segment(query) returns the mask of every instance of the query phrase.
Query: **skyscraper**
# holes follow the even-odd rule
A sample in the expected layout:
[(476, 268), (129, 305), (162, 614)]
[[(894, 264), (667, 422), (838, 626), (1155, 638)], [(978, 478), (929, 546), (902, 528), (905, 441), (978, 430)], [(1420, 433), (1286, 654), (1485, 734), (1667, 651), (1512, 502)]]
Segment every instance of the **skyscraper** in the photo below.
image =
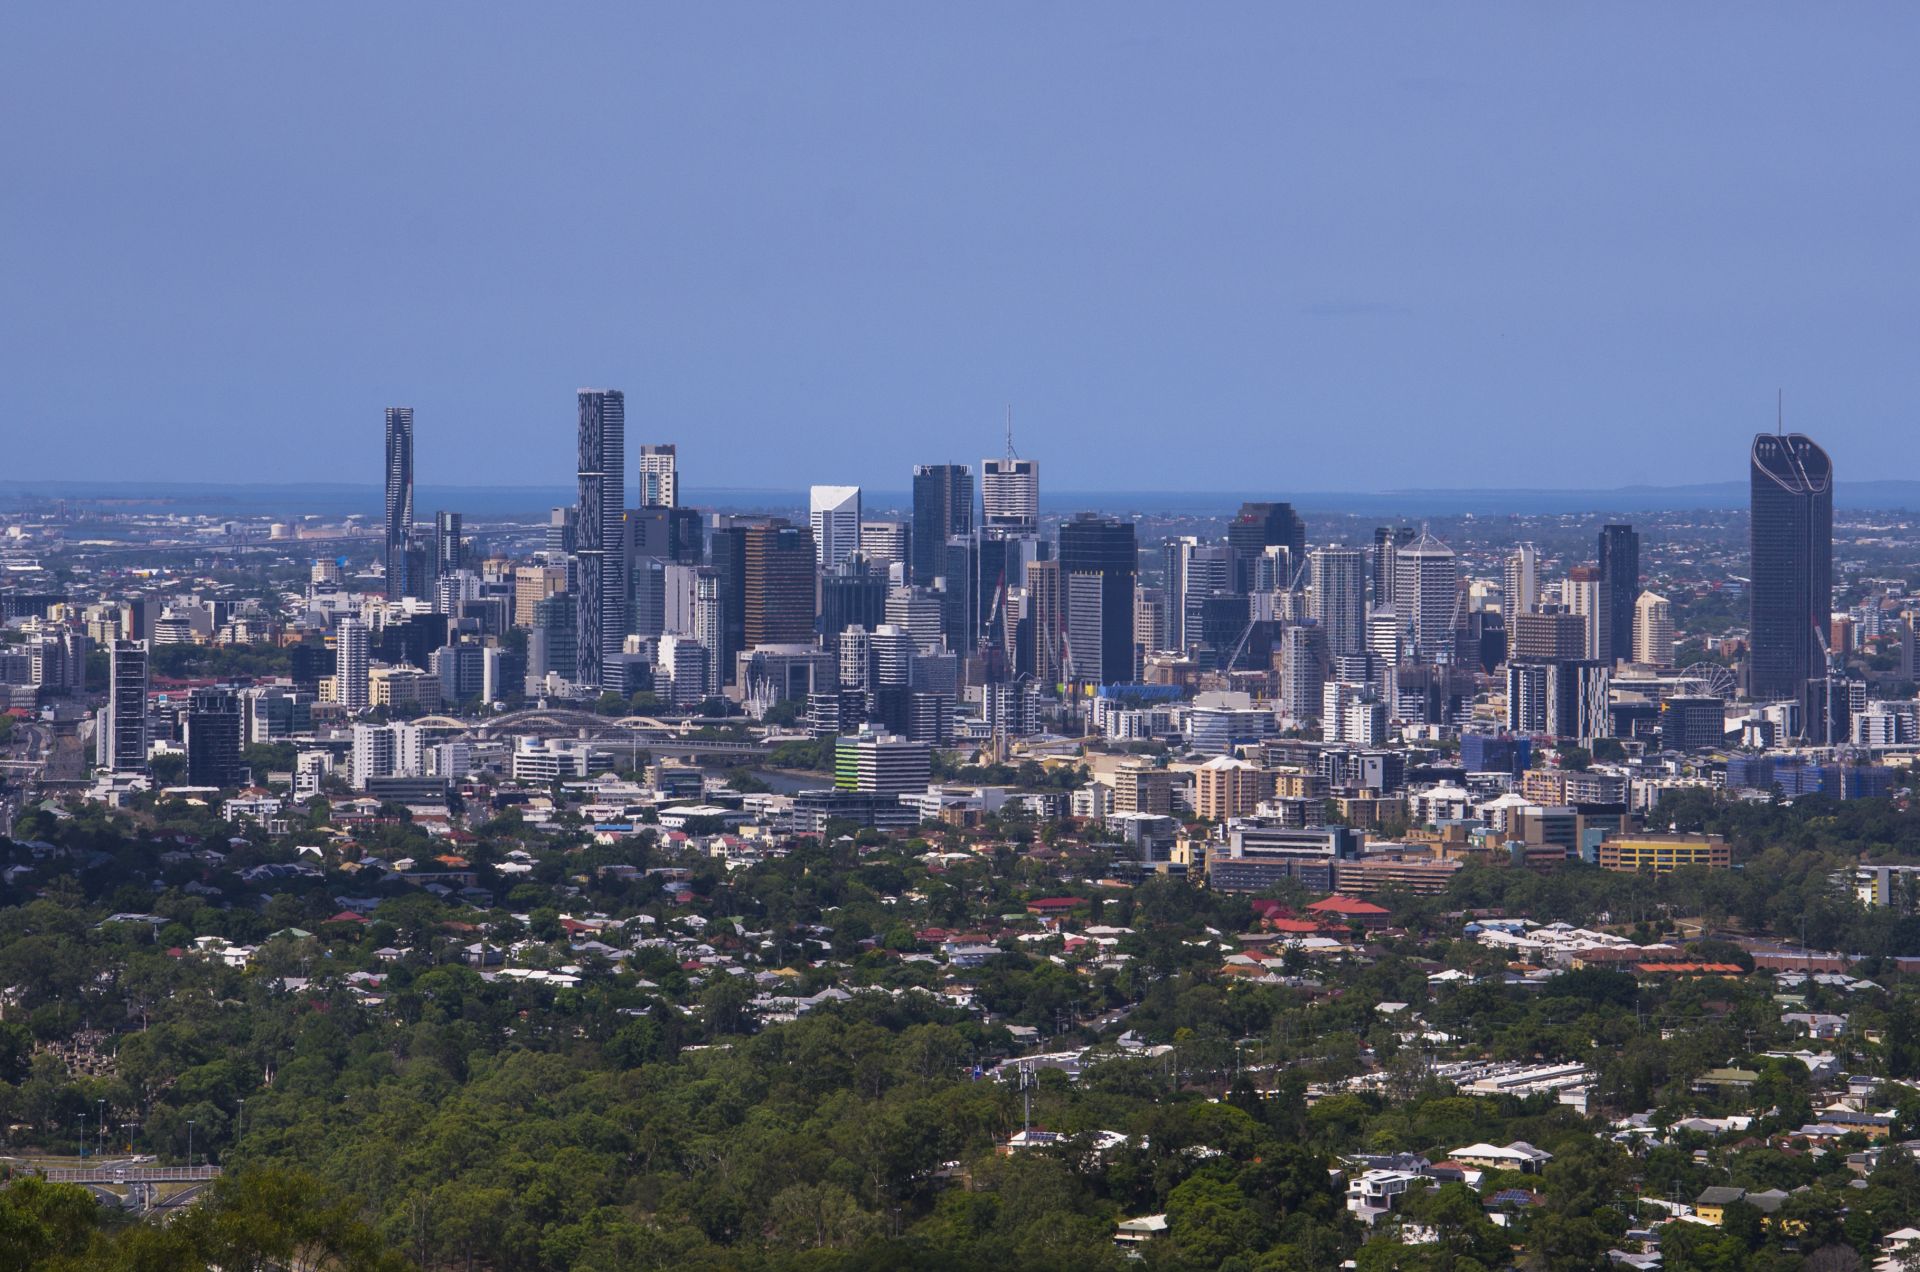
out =
[(1607, 524), (1600, 533), (1597, 556), (1605, 621), (1609, 630), (1607, 646), (1614, 658), (1631, 658), (1635, 646), (1634, 635), (1635, 607), (1640, 593), (1639, 536), (1629, 524)]
[(1459, 608), (1458, 565), (1453, 549), (1424, 529), (1417, 538), (1395, 550), (1394, 603), (1402, 631), (1410, 633), (1413, 644), (1423, 659), (1428, 663), (1452, 662), (1454, 650), (1454, 618)]
[(828, 571), (837, 569), (861, 549), (861, 491), (859, 486), (814, 485), (810, 492), (810, 521), (819, 566)]
[(1611, 616), (1607, 596), (1599, 568), (1591, 565), (1580, 565), (1570, 568), (1565, 586), (1567, 608), (1584, 622), (1584, 658), (1611, 664), (1613, 657)]
[(1534, 543), (1524, 542), (1517, 546), (1506, 561), (1503, 589), (1503, 614), (1508, 620), (1506, 625), (1509, 631), (1513, 629), (1512, 617), (1533, 612), (1539, 604), (1538, 555)]
[(1060, 568), (1064, 577), (1073, 679), (1085, 684), (1120, 683), (1134, 678), (1133, 618), (1137, 549), (1133, 522), (1083, 513), (1060, 526)]
[[(1324, 634), (1326, 652), (1332, 657), (1363, 653), (1366, 642), (1365, 622), (1366, 616), (1367, 565), (1365, 552), (1361, 549), (1344, 547), (1322, 547), (1309, 554), (1313, 592), (1312, 612)], [(1319, 703), (1315, 694), (1315, 709)]]
[(370, 705), (370, 633), (365, 624), (354, 618), (341, 618), (336, 627), (335, 666), (336, 700), (350, 713), (365, 711)]
[(1667, 667), (1673, 665), (1674, 645), (1674, 629), (1669, 600), (1648, 590), (1636, 601), (1634, 662), (1657, 667)]
[(762, 645), (812, 643), (815, 633), (815, 552), (810, 531), (779, 520), (765, 525), (750, 527), (745, 531), (743, 629), (744, 648), (749, 650)]
[(1229, 587), (1236, 592), (1249, 592), (1253, 590), (1254, 563), (1268, 547), (1279, 546), (1288, 549), (1287, 571), (1289, 578), (1305, 566), (1305, 526), (1288, 502), (1245, 502), (1228, 527), (1227, 536), (1233, 564)]
[(109, 694), (96, 725), (98, 736), (96, 758), (99, 765), (114, 773), (145, 772), (148, 766), (148, 717), (147, 713), (148, 647), (146, 641), (114, 640), (109, 653)]
[(675, 444), (643, 444), (640, 449), (637, 472), (638, 482), (638, 503), (640, 507), (677, 507), (677, 456)]
[(623, 651), (627, 615), (626, 560), (624, 529), (624, 394), (617, 390), (578, 390), (578, 510), (576, 530), (579, 588), (576, 680), (585, 686), (600, 687), (608, 660)]
[(464, 567), (462, 536), (462, 515), (458, 512), (440, 511), (435, 514), (435, 542), (433, 574), (436, 579), (451, 573)]
[(1749, 693), (1758, 701), (1793, 699), (1810, 704), (1809, 681), (1826, 671), (1823, 632), (1829, 621), (1832, 603), (1832, 463), (1825, 451), (1804, 434), (1762, 434), (1755, 436), (1750, 455), (1750, 607)]
[(390, 600), (417, 594), (422, 581), (409, 578), (407, 551), (412, 536), (414, 436), (413, 408), (405, 406), (387, 408), (385, 414), (385, 569), (386, 593)]
[(910, 544), (913, 584), (928, 586), (941, 575), (945, 565), (945, 546), (951, 537), (971, 534), (973, 530), (973, 480), (970, 468), (964, 465), (938, 464), (916, 466), (913, 471), (913, 520)]
[(1374, 530), (1373, 569), (1373, 602), (1376, 607), (1392, 606), (1395, 602), (1394, 587), (1396, 580), (1396, 555), (1399, 548), (1411, 543), (1416, 535), (1411, 527), (1394, 528), (1381, 526)]
[(983, 459), (981, 487), (983, 527), (988, 531), (1016, 535), (1037, 534), (1039, 509), (1038, 461), (1008, 457), (1001, 459)]
[(243, 774), (241, 762), (242, 720), (239, 698), (232, 690), (208, 687), (192, 690), (186, 722), (187, 780), (189, 785), (226, 788), (241, 785)]
[(1031, 666), (1034, 680), (1044, 688), (1052, 689), (1062, 682), (1065, 636), (1064, 587), (1060, 564), (1056, 559), (1032, 562), (1027, 572), (1027, 627), (1032, 649)]

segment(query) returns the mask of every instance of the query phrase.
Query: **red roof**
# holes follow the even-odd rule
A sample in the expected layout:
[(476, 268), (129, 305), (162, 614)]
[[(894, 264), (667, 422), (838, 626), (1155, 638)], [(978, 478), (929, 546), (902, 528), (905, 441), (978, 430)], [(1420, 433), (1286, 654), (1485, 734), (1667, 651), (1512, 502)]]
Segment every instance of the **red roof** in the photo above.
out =
[(1275, 932), (1295, 934), (1312, 934), (1320, 931), (1322, 925), (1316, 921), (1285, 918), (1269, 918), (1267, 922), (1268, 927)]
[(1391, 911), (1359, 899), (1334, 894), (1318, 902), (1313, 903), (1306, 908), (1315, 912), (1358, 916), (1362, 915), (1379, 916), (1388, 915)]
[(366, 916), (352, 911), (342, 911), (329, 918), (326, 922), (352, 922), (365, 924), (371, 921)]
[(1029, 911), (1064, 911), (1085, 904), (1085, 899), (1070, 896), (1034, 899), (1026, 904)]

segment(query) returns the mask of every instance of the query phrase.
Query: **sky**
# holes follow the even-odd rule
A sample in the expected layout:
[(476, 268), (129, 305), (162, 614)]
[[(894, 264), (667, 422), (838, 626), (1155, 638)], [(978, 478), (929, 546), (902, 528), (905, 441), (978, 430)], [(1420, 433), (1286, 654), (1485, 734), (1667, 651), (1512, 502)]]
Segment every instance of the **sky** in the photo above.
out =
[(570, 482), (576, 387), (624, 388), (629, 442), (676, 441), (686, 487), (906, 486), (909, 465), (1000, 455), (1006, 415), (1049, 490), (1338, 491), (1475, 486), (1584, 488), (1744, 479), (1747, 442), (1776, 416), (1828, 446), (1840, 477), (1920, 478), (1913, 424), (1920, 391), (1920, 180), (1912, 67), (1920, 7), (1763, 4), (834, 4), (16, 4), (0, 15), (0, 477), (58, 479), (378, 482), (383, 406), (415, 406), (418, 481), (448, 486)]

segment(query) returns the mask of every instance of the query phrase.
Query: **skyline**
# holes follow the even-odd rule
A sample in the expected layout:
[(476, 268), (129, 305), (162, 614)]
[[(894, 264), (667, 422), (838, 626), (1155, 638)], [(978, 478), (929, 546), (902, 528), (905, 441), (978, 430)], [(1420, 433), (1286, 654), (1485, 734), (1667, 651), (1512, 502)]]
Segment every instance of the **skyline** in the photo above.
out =
[[(1920, 382), (1906, 355), (1920, 315), (1893, 283), (1920, 263), (1901, 135), (1907, 13), (1660, 12), (1655, 29), (1600, 9), (1447, 13), (1388, 5), (1357, 14), (1239, 8), (1206, 21), (1118, 6), (1092, 31), (1071, 12), (572, 11), (565, 19), (421, 8), (332, 25), (308, 13), (25, 12), (0, 59), (0, 92), (22, 127), (3, 142), (13, 183), (0, 202), (8, 293), (0, 333), (25, 371), (0, 383), (16, 475), (63, 472), (68, 429), (89, 429), (101, 477), (186, 480), (210, 466), (241, 480), (361, 480), (359, 433), (391, 401), (416, 406), (423, 475), (443, 484), (566, 483), (574, 384), (624, 387), (636, 440), (678, 441), (690, 486), (755, 486), (768, 470), (808, 483), (891, 487), (913, 463), (997, 456), (1009, 404), (1021, 456), (1039, 459), (1054, 489), (1209, 489), (1227, 469), (1243, 487), (1337, 491), (1476, 486), (1494, 455), (1514, 486), (1564, 484), (1559, 438), (1586, 441), (1578, 472), (1603, 486), (1732, 479), (1726, 456), (1772, 422), (1775, 390), (1786, 388), (1786, 423), (1844, 454), (1905, 431)], [(1920, 464), (1892, 458), (1882, 472), (1920, 479)], [(63, 92), (84, 57), (89, 94)]]

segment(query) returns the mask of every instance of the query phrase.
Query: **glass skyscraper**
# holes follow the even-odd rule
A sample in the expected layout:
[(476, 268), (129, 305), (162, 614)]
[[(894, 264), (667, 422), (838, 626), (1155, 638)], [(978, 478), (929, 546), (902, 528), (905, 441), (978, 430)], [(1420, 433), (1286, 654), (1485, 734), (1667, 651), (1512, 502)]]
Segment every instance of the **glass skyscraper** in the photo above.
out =
[(1832, 464), (1826, 452), (1804, 434), (1762, 434), (1755, 436), (1751, 452), (1749, 693), (1757, 701), (1792, 699), (1810, 703), (1809, 682), (1825, 672), (1824, 636), (1832, 606)]
[(621, 654), (627, 632), (626, 553), (624, 539), (624, 394), (617, 390), (578, 390), (578, 507), (575, 549), (578, 565), (576, 680), (584, 685), (600, 687), (607, 661)]

